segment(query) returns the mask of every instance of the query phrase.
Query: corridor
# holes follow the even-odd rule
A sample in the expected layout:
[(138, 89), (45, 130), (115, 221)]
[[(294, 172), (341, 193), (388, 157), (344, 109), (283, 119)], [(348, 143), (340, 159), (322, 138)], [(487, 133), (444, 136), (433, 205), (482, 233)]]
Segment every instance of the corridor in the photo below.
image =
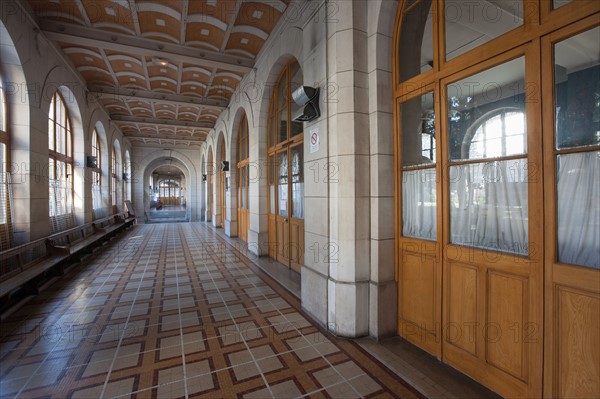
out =
[(369, 355), (354, 341), (338, 339), (319, 329), (300, 313), (298, 300), (285, 291), (202, 223), (137, 225), (96, 252), (14, 313), (1, 324), (0, 385), (2, 397), (94, 398), (123, 397), (151, 398), (206, 397), (361, 397), (365, 396), (419, 398), (423, 396)]

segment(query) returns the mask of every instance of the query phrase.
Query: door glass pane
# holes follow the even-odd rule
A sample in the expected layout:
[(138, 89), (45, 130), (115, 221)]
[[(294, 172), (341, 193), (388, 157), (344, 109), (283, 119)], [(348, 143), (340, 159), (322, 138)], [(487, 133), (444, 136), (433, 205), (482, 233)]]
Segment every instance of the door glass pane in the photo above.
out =
[(414, 98), (402, 103), (400, 111), (401, 117), (402, 151), (402, 165), (403, 167), (435, 163), (435, 117), (433, 107), (433, 91), (418, 97)]
[(277, 185), (278, 189), (278, 202), (277, 207), (278, 211), (278, 215), (283, 216), (288, 216), (288, 165), (287, 152), (282, 152), (278, 154), (278, 161), (277, 165), (278, 175), (277, 173), (278, 179)]
[(293, 118), (298, 112), (304, 108), (304, 107), (296, 104), (291, 96), (291, 95), (298, 87), (302, 86), (303, 82), (302, 72), (298, 63), (295, 63), (290, 66), (291, 85), (290, 92), (290, 97), (289, 101), (291, 109), (291, 115), (292, 119), (291, 124), (291, 135), (292, 137), (302, 133), (303, 131), (303, 122), (294, 121)]
[(268, 163), (269, 188), (270, 208), (270, 214), (275, 215), (275, 206), (276, 198), (275, 187), (276, 165), (274, 156), (270, 156)]
[(409, 2), (405, 5), (405, 10), (402, 18), (399, 44), (399, 53), (400, 81), (405, 81), (431, 69), (433, 65), (433, 23), (432, 0), (421, 0), (417, 2), (413, 1)]
[(451, 243), (525, 255), (528, 253), (528, 220), (527, 159), (522, 159), (475, 163), (450, 167), (450, 207)]
[(436, 172), (435, 168), (420, 169), (422, 170), (404, 171), (402, 175), (402, 236), (436, 240)]
[(278, 144), (287, 140), (287, 107), (286, 107), (279, 111), (278, 118), (279, 133), (278, 140)]
[(562, 262), (600, 269), (600, 258), (599, 254), (600, 242), (600, 183), (600, 151), (558, 155), (557, 160), (558, 232), (558, 260)]
[(481, 45), (518, 27), (523, 24), (523, 6), (522, 1), (508, 0), (446, 0), (444, 9), (445, 23), (446, 53), (446, 60), (449, 60)]
[(272, 104), (271, 111), (271, 115), (269, 121), (269, 141), (268, 146), (272, 146), (276, 144), (276, 139), (275, 141), (276, 136), (275, 131), (276, 133), (278, 125), (277, 120), (277, 113), (275, 109), (274, 111), (275, 105), (276, 104)]
[(292, 217), (299, 219), (304, 219), (304, 191), (303, 168), (303, 146), (299, 145), (291, 149), (291, 157), (292, 165), (291, 163), (292, 186), (292, 198), (293, 202), (292, 207)]
[(6, 125), (6, 108), (7, 110), (6, 103), (6, 99), (4, 91), (2, 85), (2, 81), (0, 77), (0, 129), (1, 131), (5, 131), (7, 130)]
[(598, 39), (600, 35), (600, 26), (555, 44), (554, 50), (556, 137), (556, 147), (560, 149), (594, 145), (600, 145), (600, 52), (598, 48)]
[(574, 0), (553, 0), (553, 8), (556, 9), (562, 6), (572, 2)]
[(247, 183), (246, 185), (247, 177), (247, 168), (245, 167), (241, 169), (242, 176), (241, 177), (242, 184), (241, 189), (242, 187), (241, 198), (241, 208), (246, 209), (247, 207), (246, 201), (247, 195)]
[(525, 116), (526, 104), (524, 59), (521, 57), (464, 79), (448, 86), (448, 97), (447, 101), (449, 136), (449, 160), (482, 159), (523, 154), (527, 153), (526, 144), (526, 131)]

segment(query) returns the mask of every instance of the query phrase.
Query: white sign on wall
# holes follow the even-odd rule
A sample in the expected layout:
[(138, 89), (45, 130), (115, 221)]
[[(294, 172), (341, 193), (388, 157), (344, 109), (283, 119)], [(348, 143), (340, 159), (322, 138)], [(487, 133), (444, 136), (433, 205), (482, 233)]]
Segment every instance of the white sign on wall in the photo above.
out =
[(310, 130), (310, 153), (314, 153), (318, 151), (319, 149), (320, 140), (319, 135), (319, 131), (318, 127), (317, 127)]

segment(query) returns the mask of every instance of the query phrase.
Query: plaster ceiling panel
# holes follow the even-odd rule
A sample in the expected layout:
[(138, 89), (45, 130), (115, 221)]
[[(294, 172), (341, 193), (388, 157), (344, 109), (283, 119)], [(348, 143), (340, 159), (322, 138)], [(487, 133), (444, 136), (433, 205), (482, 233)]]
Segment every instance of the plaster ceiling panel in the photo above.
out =
[(150, 81), (151, 88), (153, 91), (162, 92), (170, 94), (177, 94), (178, 90), (177, 83), (167, 79), (158, 77), (159, 78), (151, 78)]
[(188, 11), (188, 15), (200, 14), (216, 18), (224, 22), (228, 21), (230, 16), (235, 12), (235, 1), (229, 0), (193, 0), (189, 2)]
[(182, 83), (180, 89), (180, 94), (187, 95), (189, 95), (197, 97), (204, 97), (205, 86), (201, 85), (192, 83)]
[(179, 69), (177, 65), (169, 64), (164, 66), (162, 65), (158, 65), (151, 63), (147, 62), (147, 66), (148, 74), (150, 78), (163, 78), (172, 80), (177, 81)]
[(87, 16), (93, 27), (114, 32), (132, 35), (136, 34), (134, 22), (137, 16), (130, 8), (127, 0), (116, 1), (106, 0), (81, 0)]
[(143, 76), (144, 74), (144, 70), (141, 58), (138, 56), (107, 52), (107, 57), (109, 61), (114, 72), (132, 72), (138, 75)]
[(184, 64), (182, 75), (182, 79), (181, 77), (182, 82), (195, 82), (202, 83), (206, 85), (210, 82), (212, 71), (208, 70), (209, 69)]
[[(188, 22), (186, 29), (186, 38), (185, 36), (186, 45), (199, 48), (205, 48), (214, 51), (219, 51), (225, 36), (225, 31), (216, 26), (209, 23), (199, 22)], [(198, 16), (198, 18), (202, 19), (206, 16)]]
[(159, 12), (140, 12), (138, 14), (141, 33), (142, 37), (155, 40), (175, 43), (179, 43), (180, 41), (181, 22), (180, 21), (181, 15), (177, 16), (173, 16)]
[(283, 13), (271, 6), (269, 2), (259, 3), (261, 2), (245, 2), (241, 7), (235, 22), (235, 26), (252, 26), (268, 34), (271, 32), (281, 17)]
[(235, 32), (231, 34), (228, 42), (226, 48), (227, 51), (235, 54), (244, 56), (250, 58), (254, 58), (258, 53), (262, 47), (265, 41), (257, 36), (248, 33), (242, 32)]
[(233, 92), (234, 91), (226, 87), (211, 86), (208, 91), (207, 95), (207, 99), (208, 98), (216, 100), (222, 100), (229, 101)]
[(98, 69), (91, 70), (90, 67), (82, 67), (77, 69), (79, 72), (87, 82), (100, 85), (114, 85), (114, 81), (112, 75), (107, 71), (102, 70)]
[(67, 48), (62, 49), (68, 57), (73, 63), (77, 67), (94, 67), (108, 71), (107, 66), (101, 54), (87, 49), (72, 47)]
[(120, 86), (125, 88), (138, 89), (144, 90), (147, 89), (147, 85), (145, 77), (140, 75), (131, 73), (132, 74), (126, 73), (117, 73), (117, 79)]

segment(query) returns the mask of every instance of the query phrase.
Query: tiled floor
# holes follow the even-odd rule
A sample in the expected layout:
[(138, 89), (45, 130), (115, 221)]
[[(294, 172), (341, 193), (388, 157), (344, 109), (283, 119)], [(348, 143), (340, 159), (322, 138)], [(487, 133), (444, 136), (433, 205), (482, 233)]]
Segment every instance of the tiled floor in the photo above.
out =
[(280, 287), (201, 223), (138, 225), (106, 246), (17, 311), (1, 324), (0, 343), (0, 396), (5, 397), (83, 398), (116, 397), (156, 398), (201, 397), (229, 398), (234, 397), (265, 398), (278, 397), (390, 397), (417, 398), (422, 396), (353, 341), (337, 339), (318, 329), (300, 313), (298, 300)]

